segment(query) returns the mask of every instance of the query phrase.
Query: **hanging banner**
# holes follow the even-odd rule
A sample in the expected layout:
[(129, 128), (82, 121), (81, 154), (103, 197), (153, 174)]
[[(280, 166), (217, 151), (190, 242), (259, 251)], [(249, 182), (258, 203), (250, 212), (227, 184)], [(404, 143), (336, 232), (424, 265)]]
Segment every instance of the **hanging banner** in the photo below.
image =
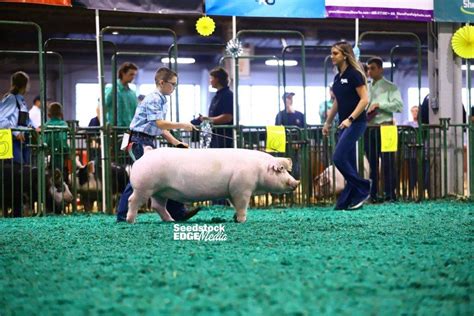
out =
[(9, 159), (13, 158), (13, 151), (12, 136), (11, 129), (0, 129), (0, 159)]
[(273, 17), (296, 18), (325, 18), (325, 13), (324, 0), (247, 0), (205, 0), (206, 14), (209, 15), (236, 16), (261, 17)]
[(386, 20), (402, 20), (425, 21), (431, 21), (433, 17), (433, 0), (399, 0), (395, 1), (379, 0), (366, 0), (362, 1), (358, 0), (326, 0), (326, 12), (328, 17), (339, 18), (381, 19)]
[(40, 4), (47, 5), (66, 6), (71, 6), (71, 0), (0, 0), (0, 3), (4, 2), (17, 3)]
[(164, 14), (186, 14), (195, 13), (202, 14), (202, 0), (162, 0), (158, 1), (154, 0), (142, 0), (138, 1), (134, 0), (103, 0), (99, 1), (95, 0), (72, 0), (73, 6), (83, 7), (92, 9), (133, 12), (140, 12)]
[(474, 23), (474, 0), (434, 0), (434, 18), (436, 22), (467, 22)]
[(393, 125), (381, 125), (380, 127), (381, 141), (381, 152), (396, 152), (398, 149), (398, 133), (397, 126)]
[(286, 149), (286, 136), (285, 127), (283, 126), (266, 126), (267, 137), (266, 140), (266, 151), (269, 152), (274, 152), (285, 153)]

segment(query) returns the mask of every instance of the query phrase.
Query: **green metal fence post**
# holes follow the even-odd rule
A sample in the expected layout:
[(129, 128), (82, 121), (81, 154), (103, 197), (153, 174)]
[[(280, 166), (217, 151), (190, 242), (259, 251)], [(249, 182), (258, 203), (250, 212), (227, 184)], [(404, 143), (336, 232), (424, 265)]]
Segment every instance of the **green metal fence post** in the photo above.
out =
[(72, 212), (75, 213), (77, 212), (77, 191), (76, 178), (75, 180), (77, 167), (75, 158), (76, 156), (76, 132), (78, 125), (78, 121), (74, 120), (70, 120), (72, 121), (67, 121), (69, 127), (70, 133), (71, 146), (70, 147), (70, 157), (72, 166), (71, 175), (72, 194), (75, 200), (73, 201), (72, 206)]
[(443, 141), (442, 139), (443, 145), (443, 165), (442, 163), (443, 171), (442, 169), (443, 175), (443, 192), (441, 192), (441, 195), (446, 198), (447, 194), (448, 180), (447, 176), (448, 170), (448, 145), (447, 132), (449, 128), (449, 123), (451, 119), (449, 118), (440, 118), (441, 131), (442, 133)]

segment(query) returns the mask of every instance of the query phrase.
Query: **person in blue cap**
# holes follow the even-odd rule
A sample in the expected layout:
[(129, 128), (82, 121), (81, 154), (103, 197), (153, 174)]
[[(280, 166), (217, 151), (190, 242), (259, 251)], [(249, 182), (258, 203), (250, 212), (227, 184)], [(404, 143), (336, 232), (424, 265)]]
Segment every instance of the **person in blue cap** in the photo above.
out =
[(295, 126), (303, 128), (305, 123), (305, 117), (303, 113), (296, 111), (293, 107), (293, 96), (296, 94), (292, 92), (285, 92), (282, 97), (285, 107), (286, 108), (278, 113), (275, 119), (275, 125), (291, 126)]

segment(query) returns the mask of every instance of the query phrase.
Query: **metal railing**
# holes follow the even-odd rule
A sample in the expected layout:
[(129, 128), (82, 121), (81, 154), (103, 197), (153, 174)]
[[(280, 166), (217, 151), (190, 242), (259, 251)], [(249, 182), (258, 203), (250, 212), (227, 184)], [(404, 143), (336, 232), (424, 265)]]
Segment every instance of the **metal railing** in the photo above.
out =
[[(128, 170), (131, 160), (126, 153), (119, 149), (121, 136), (126, 129), (119, 127), (110, 127), (106, 133), (110, 146), (106, 152), (110, 159), (109, 172), (112, 178), (109, 184), (102, 180), (101, 161), (100, 127), (79, 128), (76, 121), (69, 121), (69, 127), (45, 127), (43, 132), (45, 143), (41, 145), (33, 135), (37, 134), (33, 129), (20, 129), (32, 136), (22, 146), (28, 149), (28, 161), (20, 165), (8, 160), (0, 160), (0, 210), (3, 217), (42, 215), (40, 195), (43, 190), (46, 194), (44, 214), (63, 214), (79, 212), (107, 212), (102, 207), (102, 190), (109, 191), (113, 202), (111, 207), (114, 211), (120, 195), (128, 181)], [(452, 196), (470, 198), (468, 166), (472, 167), (473, 162), (467, 159), (467, 134), (473, 130), (469, 124), (452, 124), (446, 119), (438, 125), (424, 125), (420, 128), (409, 126), (398, 126), (398, 150), (389, 157), (390, 168), (393, 172), (395, 197), (401, 201), (415, 201), (444, 198)], [(293, 176), (301, 180), (300, 186), (294, 192), (281, 195), (266, 194), (252, 198), (251, 207), (284, 207), (332, 204), (344, 184), (332, 162), (332, 156), (336, 142), (337, 130), (333, 127), (328, 138), (323, 136), (321, 124), (302, 129), (297, 127), (286, 127), (286, 153), (271, 155), (290, 157), (293, 161)], [(220, 129), (236, 131), (238, 148), (266, 151), (266, 128), (262, 126), (219, 126)], [(47, 179), (44, 190), (37, 185), (42, 158), (46, 178), (52, 179), (55, 169), (62, 171), (60, 181), (68, 185), (74, 199), (67, 201), (65, 193), (56, 195), (63, 198), (59, 203), (51, 204), (51, 190), (53, 183)], [(374, 169), (377, 174), (378, 198), (384, 199), (386, 176), (383, 166)], [(189, 132), (183, 132), (179, 137), (193, 148), (199, 148), (199, 138)], [(379, 126), (369, 126), (366, 134), (379, 133)], [(358, 146), (368, 158), (372, 154), (364, 149), (364, 137)], [(157, 137), (158, 147), (170, 146), (163, 138)], [(367, 170), (360, 169), (361, 174), (368, 178)], [(376, 158), (379, 165), (384, 165), (377, 153)], [(195, 204), (210, 205), (210, 200)], [(418, 142), (418, 134), (422, 134), (422, 142)], [(43, 159), (39, 154), (42, 150), (45, 155)], [(380, 138), (374, 137), (375, 142), (380, 142)]]

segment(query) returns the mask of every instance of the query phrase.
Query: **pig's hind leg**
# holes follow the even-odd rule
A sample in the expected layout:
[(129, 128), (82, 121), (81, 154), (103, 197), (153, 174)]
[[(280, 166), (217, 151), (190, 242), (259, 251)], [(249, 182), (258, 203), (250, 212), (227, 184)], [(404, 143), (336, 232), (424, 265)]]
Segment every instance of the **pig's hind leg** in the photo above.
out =
[(140, 206), (147, 202), (149, 195), (144, 194), (139, 192), (135, 189), (132, 194), (129, 198), (128, 203), (127, 222), (130, 223), (134, 223), (135, 220)]
[(170, 221), (174, 221), (174, 220), (171, 216), (166, 208), (167, 199), (162, 198), (157, 196), (153, 196), (151, 199), (152, 203), (151, 202), (151, 207), (156, 210), (160, 217), (161, 217), (162, 221), (168, 222)]

